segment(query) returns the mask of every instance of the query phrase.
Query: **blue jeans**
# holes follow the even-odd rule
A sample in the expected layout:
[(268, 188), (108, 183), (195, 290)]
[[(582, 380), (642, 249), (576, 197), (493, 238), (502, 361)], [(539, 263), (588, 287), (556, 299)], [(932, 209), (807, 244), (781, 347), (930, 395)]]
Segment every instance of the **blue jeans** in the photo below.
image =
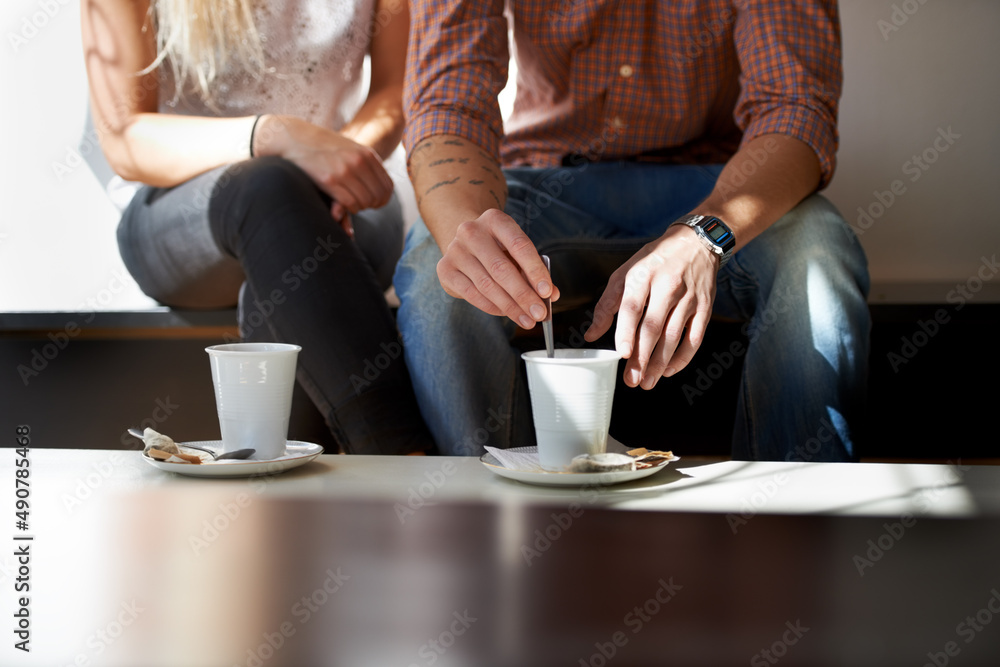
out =
[[(738, 252), (719, 273), (713, 315), (745, 322), (748, 346), (735, 352), (744, 359), (732, 452), (735, 459), (839, 461), (856, 460), (852, 424), (856, 429), (865, 397), (870, 323), (866, 299), (869, 281), (865, 255), (856, 237), (834, 207), (820, 195), (812, 195)], [(480, 456), (485, 445), (505, 448), (535, 444), (523, 364), (510, 340), (516, 328), (508, 319), (489, 315), (445, 294), (434, 270), (442, 253), (423, 223), (419, 221), (410, 232), (394, 280), (402, 304), (397, 317), (420, 410), (443, 454)], [(562, 293), (559, 305), (579, 305), (597, 300), (611, 272), (648, 241), (659, 236), (671, 222), (692, 209), (709, 194), (723, 167), (620, 162), (543, 169), (517, 168), (505, 170), (509, 191), (506, 212), (518, 222), (541, 253), (551, 255), (554, 281)], [(703, 355), (696, 355), (688, 369), (665, 381), (691, 383)], [(650, 416), (650, 428), (670, 428)]]

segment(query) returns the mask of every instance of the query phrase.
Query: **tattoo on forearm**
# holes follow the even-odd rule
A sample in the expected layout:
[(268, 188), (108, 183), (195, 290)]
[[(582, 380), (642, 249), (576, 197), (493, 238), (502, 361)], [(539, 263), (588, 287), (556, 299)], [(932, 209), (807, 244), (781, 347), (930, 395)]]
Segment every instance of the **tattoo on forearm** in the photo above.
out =
[(498, 197), (494, 191), (490, 190), (489, 192), (493, 197), (497, 205), (497, 209), (503, 210), (503, 207)]
[(410, 155), (411, 161), (414, 156), (420, 152), (432, 148), (434, 144), (433, 140), (428, 139), (421, 143), (412, 150)]
[(420, 174), (422, 165), (410, 160), (407, 165), (407, 171), (410, 179), (414, 182), (418, 179)]
[(428, 167), (433, 167), (445, 164), (453, 163), (466, 164), (469, 162), (469, 158), (445, 158), (439, 159), (429, 163)]
[(441, 181), (435, 184), (430, 187), (425, 191), (423, 196), (425, 196), (431, 192), (441, 187), (457, 183), (461, 178), (460, 176), (453, 179)]
[(484, 180), (470, 179), (468, 182), (473, 185), (480, 185), (484, 183)]
[(466, 145), (462, 141), (455, 139), (450, 139), (445, 141), (444, 140), (444, 145), (462, 146)]
[(501, 181), (497, 173), (495, 168), (485, 165), (481, 165), (480, 167), (492, 176), (494, 180)]

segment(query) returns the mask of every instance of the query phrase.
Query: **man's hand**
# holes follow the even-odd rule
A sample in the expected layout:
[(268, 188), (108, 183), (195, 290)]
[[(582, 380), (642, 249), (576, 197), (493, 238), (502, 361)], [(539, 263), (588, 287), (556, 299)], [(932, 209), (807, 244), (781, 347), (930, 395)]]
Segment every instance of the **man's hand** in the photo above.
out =
[[(584, 337), (593, 342), (610, 328), (615, 312), (619, 312), (616, 332), (616, 348), (628, 361), (624, 376), (626, 384), (651, 389), (661, 377), (669, 377), (688, 365), (702, 342), (714, 301), (718, 260), (689, 227), (678, 225), (669, 228), (659, 239), (647, 245), (614, 273), (595, 310), (594, 320)], [(724, 220), (736, 236), (735, 253), (817, 188), (821, 171), (817, 155), (810, 146), (793, 137), (775, 134), (758, 136), (743, 146), (725, 166), (711, 194), (694, 212), (716, 216)]]
[(437, 266), (439, 281), (447, 294), (464, 300), (490, 315), (506, 316), (526, 330), (546, 316), (543, 298), (558, 299), (559, 293), (532, 242), (513, 219), (503, 212), (507, 192), (505, 179), (496, 158), (465, 138), (455, 135), (436, 135), (424, 139), (410, 151), (408, 166), (422, 217), (443, 255)]
[(445, 292), (454, 297), (463, 299), (484, 312), (494, 315), (504, 315), (528, 330), (545, 318), (546, 310), (542, 299), (550, 297), (554, 300), (558, 299), (558, 290), (552, 285), (550, 276), (533, 244), (513, 219), (501, 211), (494, 208), (486, 211), (476, 219), (461, 223), (437, 266), (438, 277)]
[(628, 361), (624, 374), (626, 385), (652, 389), (661, 377), (668, 377), (687, 366), (700, 346), (712, 311), (719, 260), (698, 238), (693, 229), (680, 225), (671, 227), (657, 240), (648, 244), (613, 274), (594, 311), (594, 320), (585, 335), (587, 341), (595, 341), (608, 330), (617, 311), (618, 317), (615, 338), (616, 349)]

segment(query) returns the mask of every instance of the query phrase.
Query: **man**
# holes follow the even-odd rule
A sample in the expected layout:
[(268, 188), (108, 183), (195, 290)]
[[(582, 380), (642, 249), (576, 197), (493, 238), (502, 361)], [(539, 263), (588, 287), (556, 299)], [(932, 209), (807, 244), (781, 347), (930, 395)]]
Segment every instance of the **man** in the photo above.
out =
[[(853, 428), (864, 392), (868, 352), (867, 269), (863, 250), (837, 211), (817, 193), (833, 177), (837, 140), (836, 119), (842, 79), (839, 19), (836, 0), (654, 0), (625, 3), (608, 0), (511, 1), (509, 11), (519, 72), (515, 110), (504, 129), (495, 96), (506, 83), (508, 22), (503, 1), (419, 0), (414, 3), (406, 91), (408, 163), (422, 218), (411, 232), (394, 280), (402, 302), (399, 321), (421, 410), (443, 453), (478, 454), (486, 444), (504, 447), (534, 444), (527, 393), (519, 356), (509, 341), (514, 325), (529, 329), (544, 318), (543, 298), (557, 299), (570, 284), (554, 285), (538, 253), (569, 266), (600, 267), (600, 259), (628, 250), (624, 263), (611, 274), (585, 337), (593, 342), (614, 325), (614, 346), (626, 359), (624, 383), (648, 389), (691, 364), (712, 315), (746, 320), (748, 337), (733, 443), (734, 459), (853, 460)], [(651, 414), (650, 428), (670, 429)]]

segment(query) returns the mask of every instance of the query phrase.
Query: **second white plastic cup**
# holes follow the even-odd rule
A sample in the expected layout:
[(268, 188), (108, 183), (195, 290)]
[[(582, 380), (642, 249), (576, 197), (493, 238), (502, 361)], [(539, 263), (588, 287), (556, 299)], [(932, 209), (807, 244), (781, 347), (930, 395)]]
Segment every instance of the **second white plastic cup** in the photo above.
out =
[(237, 343), (206, 347), (210, 359), (224, 451), (251, 448), (256, 450), (253, 459), (264, 460), (279, 458), (285, 453), (297, 357), (301, 346), (279, 343)]
[(565, 470), (576, 455), (602, 453), (606, 450), (618, 364), (621, 356), (615, 350), (575, 349), (556, 349), (554, 358), (548, 358), (544, 350), (528, 352), (521, 355), (525, 361), (540, 463), (544, 469), (552, 471)]

